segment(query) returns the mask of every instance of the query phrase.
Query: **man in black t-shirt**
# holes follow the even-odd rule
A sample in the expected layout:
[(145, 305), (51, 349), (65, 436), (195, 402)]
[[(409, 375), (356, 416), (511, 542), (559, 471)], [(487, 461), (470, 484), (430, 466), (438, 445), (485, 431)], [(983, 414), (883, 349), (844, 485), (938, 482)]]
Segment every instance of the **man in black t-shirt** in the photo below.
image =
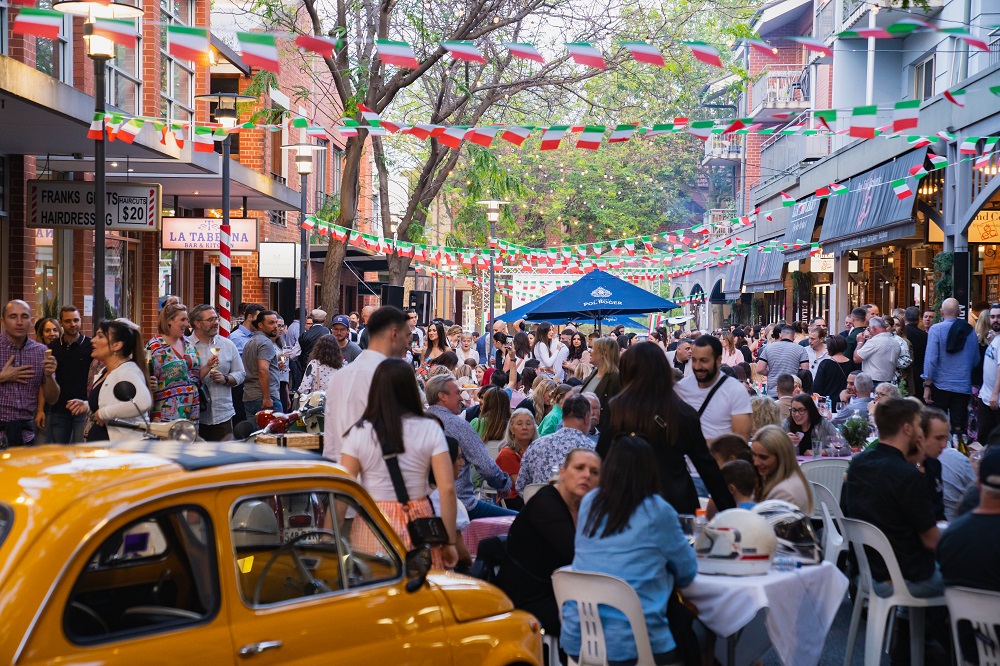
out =
[[(63, 333), (50, 347), (58, 365), (55, 376), (60, 388), (60, 395), (47, 414), (45, 426), (45, 441), (51, 444), (69, 444), (82, 443), (87, 416), (83, 414), (76, 416), (70, 413), (66, 406), (67, 402), (72, 399), (87, 400), (87, 386), (92, 350), (91, 339), (81, 332), (81, 318), (76, 306), (66, 305), (60, 309), (60, 322)], [(138, 362), (146, 362), (143, 358)]]
[[(934, 561), (934, 551), (940, 535), (936, 523), (931, 497), (925, 477), (909, 460), (916, 460), (922, 453), (921, 407), (915, 400), (891, 399), (879, 402), (875, 412), (875, 419), (880, 441), (873, 448), (855, 457), (848, 470), (845, 489), (847, 516), (874, 524), (883, 532), (890, 543), (911, 594), (924, 598), (943, 594), (943, 581)], [(876, 556), (870, 559), (877, 594), (888, 590), (889, 575), (884, 563)]]

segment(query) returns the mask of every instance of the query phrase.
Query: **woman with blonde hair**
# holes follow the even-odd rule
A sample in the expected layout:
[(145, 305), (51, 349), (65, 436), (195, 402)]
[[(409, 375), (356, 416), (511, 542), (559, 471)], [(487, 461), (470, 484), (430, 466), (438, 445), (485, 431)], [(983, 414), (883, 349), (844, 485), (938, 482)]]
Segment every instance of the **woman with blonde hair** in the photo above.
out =
[(611, 399), (621, 391), (621, 383), (619, 368), (620, 349), (616, 339), (609, 337), (600, 337), (593, 341), (591, 352), (591, 360), (594, 370), (583, 381), (581, 393), (591, 392), (597, 395), (601, 406), (601, 419), (598, 429), (602, 430), (605, 425)]
[(189, 321), (187, 306), (180, 303), (168, 301), (160, 311), (158, 323), (158, 334), (151, 339), (145, 348), (151, 376), (156, 382), (150, 421), (168, 421), (178, 419), (187, 419), (198, 423), (200, 412), (199, 386), (217, 361), (215, 355), (202, 366), (196, 347), (184, 337)]
[(524, 505), (524, 501), (517, 493), (515, 483), (520, 470), (521, 459), (528, 446), (540, 436), (532, 414), (529, 410), (521, 408), (513, 411), (507, 424), (502, 445), (495, 460), (498, 467), (509, 475), (511, 479), (511, 488), (505, 493), (498, 493), (498, 499), (503, 499), (507, 508), (519, 511)]
[(589, 378), (591, 374), (596, 370), (595, 366), (589, 363), (584, 363), (582, 362), (577, 365), (573, 375), (574, 378), (584, 381)]
[(780, 426), (769, 425), (755, 432), (751, 446), (754, 465), (759, 473), (758, 486), (754, 495), (758, 502), (769, 500), (783, 500), (795, 505), (806, 515), (811, 515), (813, 508), (813, 501), (808, 482), (800, 468), (797, 461), (795, 448), (791, 440)]
[(557, 385), (554, 381), (544, 376), (540, 375), (536, 378), (530, 397), (532, 403), (534, 408), (534, 414), (536, 425), (540, 423), (552, 408), (552, 398)]
[(773, 398), (766, 396), (754, 396), (751, 398), (752, 416), (752, 432), (757, 432), (762, 428), (769, 425), (779, 426), (782, 422), (779, 409)]

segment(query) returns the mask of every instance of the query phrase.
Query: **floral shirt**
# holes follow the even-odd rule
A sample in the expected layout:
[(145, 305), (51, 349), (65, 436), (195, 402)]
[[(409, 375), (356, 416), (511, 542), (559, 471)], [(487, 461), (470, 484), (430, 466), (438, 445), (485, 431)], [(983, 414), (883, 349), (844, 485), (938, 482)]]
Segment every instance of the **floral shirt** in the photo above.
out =
[(568, 453), (575, 448), (594, 449), (596, 444), (584, 434), (574, 428), (563, 427), (553, 433), (540, 438), (531, 443), (522, 456), (520, 470), (516, 482), (516, 492), (521, 496), (527, 484), (548, 483), (556, 470), (562, 465)]
[(146, 347), (151, 373), (157, 381), (157, 388), (153, 395), (153, 404), (150, 416), (153, 421), (168, 421), (176, 419), (188, 419), (198, 423), (200, 415), (200, 407), (198, 381), (200, 362), (196, 348), (186, 339), (181, 339), (184, 349), (183, 357), (179, 357), (160, 334), (150, 340)]

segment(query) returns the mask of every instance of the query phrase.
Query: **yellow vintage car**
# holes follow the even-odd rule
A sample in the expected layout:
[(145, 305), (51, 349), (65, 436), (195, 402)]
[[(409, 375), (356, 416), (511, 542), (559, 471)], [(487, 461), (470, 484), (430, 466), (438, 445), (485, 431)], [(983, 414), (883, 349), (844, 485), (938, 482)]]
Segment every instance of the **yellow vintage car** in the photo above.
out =
[(423, 549), (408, 552), (367, 493), (338, 467), (310, 453), (276, 447), (204, 443), (138, 442), (111, 446), (41, 447), (5, 451), (0, 459), (0, 663), (106, 665), (329, 664), (542, 665), (542, 642), (538, 620), (514, 607), (502, 592), (479, 580), (443, 572), (428, 572), (430, 559)]

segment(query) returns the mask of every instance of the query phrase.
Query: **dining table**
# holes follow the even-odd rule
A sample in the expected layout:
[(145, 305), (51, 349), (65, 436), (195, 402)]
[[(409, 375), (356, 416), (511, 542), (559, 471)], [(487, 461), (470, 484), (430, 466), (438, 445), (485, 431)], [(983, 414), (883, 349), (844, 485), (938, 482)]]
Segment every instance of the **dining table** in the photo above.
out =
[(498, 516), (471, 520), (468, 527), (462, 533), (462, 537), (467, 549), (472, 557), (476, 558), (479, 542), (486, 538), (507, 535), (515, 516)]
[[(681, 591), (685, 599), (697, 607), (699, 621), (716, 636), (726, 640), (724, 663), (728, 666), (737, 666), (736, 655), (741, 654), (741, 663), (753, 663), (766, 652), (768, 642), (785, 666), (811, 666), (819, 663), (827, 633), (842, 602), (848, 586), (848, 578), (830, 562), (823, 562), (786, 571), (769, 570), (765, 575), (737, 576), (698, 574), (689, 586)], [(761, 649), (752, 650), (750, 654), (740, 653), (740, 643), (752, 639), (752, 627), (762, 625), (766, 633), (766, 641)]]

